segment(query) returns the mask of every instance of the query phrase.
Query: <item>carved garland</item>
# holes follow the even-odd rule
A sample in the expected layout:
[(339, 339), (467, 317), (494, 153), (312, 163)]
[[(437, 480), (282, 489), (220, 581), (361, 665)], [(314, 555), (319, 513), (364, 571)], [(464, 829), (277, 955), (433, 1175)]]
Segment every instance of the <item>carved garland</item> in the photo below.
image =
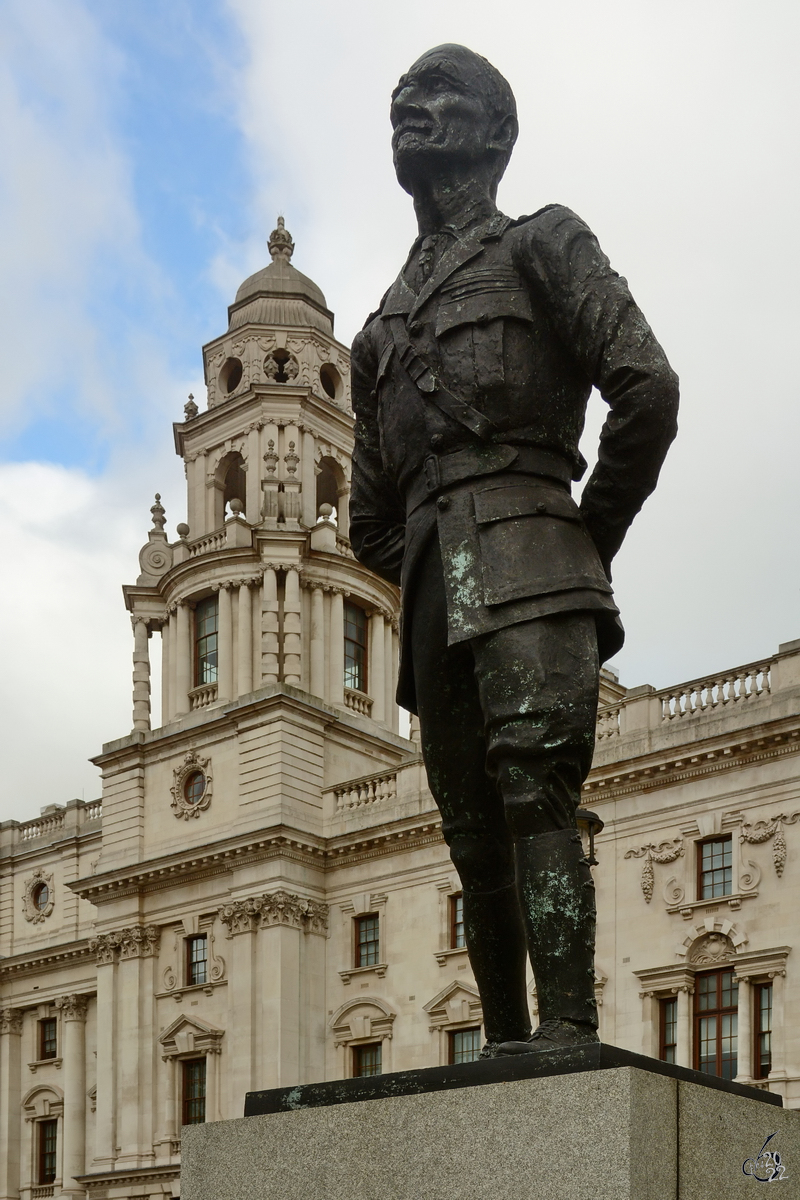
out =
[(779, 814), (771, 819), (759, 821), (753, 823), (743, 822), (739, 837), (741, 843), (760, 844), (765, 842), (774, 837), (772, 855), (776, 874), (781, 878), (785, 866), (787, 849), (783, 828), (783, 824), (794, 824), (800, 817), (800, 812), (795, 812), (789, 815)]
[[(170, 805), (176, 818), (186, 820), (199, 817), (200, 812), (208, 808), (212, 797), (213, 779), (209, 769), (210, 759), (199, 757), (196, 751), (190, 750), (185, 756), (183, 764), (173, 770), (174, 782), (170, 790), (173, 798)], [(189, 799), (186, 794), (186, 782), (194, 775), (201, 775), (204, 781), (203, 788), (196, 799)]]
[(89, 941), (89, 949), (96, 955), (98, 964), (108, 964), (118, 959), (129, 959), (137, 957), (149, 957), (157, 951), (160, 939), (160, 929), (156, 926), (136, 925), (106, 934), (101, 935)]
[(23, 903), (23, 914), (27, 922), (39, 924), (51, 915), (54, 909), (54, 898), (53, 875), (40, 868), (34, 871), (32, 875), (24, 884)]
[(641, 885), (645, 900), (649, 904), (652, 899), (654, 884), (654, 876), (653, 863), (664, 864), (672, 862), (685, 854), (682, 836), (671, 841), (667, 840), (656, 845), (648, 844), (637, 849), (632, 849), (626, 852), (625, 859), (644, 857)]

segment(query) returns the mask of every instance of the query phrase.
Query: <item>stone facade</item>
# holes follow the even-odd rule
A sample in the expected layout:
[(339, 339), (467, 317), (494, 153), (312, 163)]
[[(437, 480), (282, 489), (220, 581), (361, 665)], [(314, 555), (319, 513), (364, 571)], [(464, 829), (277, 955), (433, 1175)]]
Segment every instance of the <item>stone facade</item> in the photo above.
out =
[[(174, 436), (187, 476), (188, 520), (170, 543), (158, 496), (136, 586), (124, 588), (133, 627), (133, 731), (102, 749), (103, 801), (49, 806), (36, 821), (0, 824), (0, 1200), (33, 1200), (52, 1195), (142, 1199), (178, 1192), (182, 1118), (240, 1116), (245, 1091), (349, 1075), (365, 1049), (387, 1071), (447, 1062), (457, 1034), (480, 1026), (480, 1002), (454, 922), (458, 882), (446, 852), (415, 739), (402, 737), (395, 701), (398, 594), (354, 561), (346, 535), (351, 439), (347, 359), (320, 291), (291, 265), (292, 239), (280, 223), (269, 244), (274, 262), (239, 288), (227, 332), (204, 349), (209, 405), (202, 413), (192, 397)], [(663, 691), (623, 688), (609, 671), (604, 674), (595, 762), (583, 802), (605, 822), (596, 840), (599, 921), (596, 982), (604, 1041), (691, 1065), (697, 1052), (698, 980), (727, 969), (738, 979), (738, 1079), (765, 1074), (753, 1057), (765, 995), (772, 1001), (772, 1048), (764, 1085), (800, 1108), (800, 971), (792, 951), (800, 892), (800, 652), (800, 642), (783, 645), (771, 659)], [(713, 843), (722, 856), (717, 897), (699, 899), (698, 853)], [(161, 725), (151, 729), (150, 643), (162, 637)]]

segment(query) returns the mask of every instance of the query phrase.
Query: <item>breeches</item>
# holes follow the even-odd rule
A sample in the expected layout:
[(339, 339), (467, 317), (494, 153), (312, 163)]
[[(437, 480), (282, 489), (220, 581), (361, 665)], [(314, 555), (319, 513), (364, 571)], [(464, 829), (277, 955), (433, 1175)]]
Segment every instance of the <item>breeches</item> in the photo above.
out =
[(424, 760), (432, 793), (443, 818), (443, 834), (464, 887), (473, 892), (493, 891), (514, 882), (513, 840), (574, 827), (581, 786), (590, 768), (593, 755), (599, 680), (597, 637), (594, 617), (588, 612), (565, 613), (530, 620), (454, 646), (447, 646), (447, 614), (441, 558), (437, 538), (432, 539), (416, 572), (410, 638)]

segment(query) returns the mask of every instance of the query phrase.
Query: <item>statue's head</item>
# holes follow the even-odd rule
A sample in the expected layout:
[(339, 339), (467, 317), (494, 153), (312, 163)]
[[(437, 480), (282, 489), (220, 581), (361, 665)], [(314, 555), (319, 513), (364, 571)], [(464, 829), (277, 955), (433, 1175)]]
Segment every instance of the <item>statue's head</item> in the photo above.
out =
[(518, 132), (515, 100), (508, 82), (487, 60), (462, 45), (446, 44), (430, 50), (420, 57), (400, 80), (393, 94), (390, 114), (394, 131), (392, 139), (395, 167), (400, 184), (407, 191), (412, 191), (414, 180), (462, 164), (487, 166), (493, 196), (508, 163)]

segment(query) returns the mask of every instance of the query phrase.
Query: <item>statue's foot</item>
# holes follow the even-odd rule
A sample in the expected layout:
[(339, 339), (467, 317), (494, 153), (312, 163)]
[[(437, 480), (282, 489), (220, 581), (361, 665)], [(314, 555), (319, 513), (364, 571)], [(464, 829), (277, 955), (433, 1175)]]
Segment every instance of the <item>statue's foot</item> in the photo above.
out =
[(599, 1042), (597, 1031), (588, 1025), (560, 1019), (551, 1019), (540, 1024), (527, 1041), (510, 1041), (502, 1043), (497, 1047), (497, 1055), (508, 1055), (534, 1053), (548, 1050), (569, 1048), (579, 1045)]
[(501, 1043), (489, 1041), (487, 1041), (481, 1050), (479, 1056), (480, 1060), (497, 1058), (499, 1056)]

